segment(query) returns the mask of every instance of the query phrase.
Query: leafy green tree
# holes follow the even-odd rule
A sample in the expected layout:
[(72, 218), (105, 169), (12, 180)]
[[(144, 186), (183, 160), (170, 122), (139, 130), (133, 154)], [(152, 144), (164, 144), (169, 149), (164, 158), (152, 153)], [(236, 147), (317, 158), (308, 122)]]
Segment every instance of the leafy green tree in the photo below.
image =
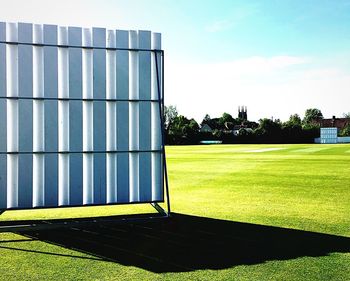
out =
[(346, 113), (344, 113), (343, 116), (345, 118), (350, 118), (350, 112)]
[(225, 112), (219, 119), (218, 121), (220, 128), (220, 129), (225, 130), (229, 130), (233, 128), (234, 124), (234, 118), (229, 114)]
[(239, 117), (234, 119), (234, 124), (237, 125), (242, 125), (243, 123), (243, 126), (246, 120), (243, 119)]
[(200, 128), (198, 124), (194, 119), (190, 119), (189, 121), (190, 122), (185, 125), (185, 130), (187, 130), (187, 132), (185, 132), (185, 136), (186, 135), (191, 138), (191, 137), (195, 137), (198, 133)]
[(169, 105), (171, 106), (165, 106), (164, 111), (164, 123), (165, 129), (167, 132), (170, 126), (174, 120), (178, 115), (178, 112), (176, 106)]
[(248, 130), (244, 128), (240, 128), (238, 132), (238, 135), (241, 136), (247, 137), (248, 136), (252, 135), (252, 134), (251, 130)]
[(304, 120), (303, 118), (303, 123), (305, 124), (309, 124), (314, 123), (322, 119), (323, 119), (323, 115), (321, 111), (322, 110), (320, 110), (316, 108), (311, 108), (306, 110)]
[(201, 123), (201, 126), (205, 125), (203, 124), (208, 124), (208, 126), (211, 120), (210, 115), (208, 114), (206, 114)]
[(302, 126), (300, 125), (302, 125), (302, 121), (299, 115), (298, 114), (295, 114), (291, 115), (288, 121), (282, 124), (286, 127)]
[(235, 122), (234, 121), (233, 117), (229, 114), (225, 112), (219, 119), (219, 124), (222, 126), (224, 126), (225, 123), (229, 122), (233, 123), (231, 122)]
[(280, 121), (278, 120), (274, 120), (266, 118), (264, 118), (259, 120), (259, 124), (258, 128), (254, 130), (254, 133), (258, 139), (259, 140), (264, 143), (276, 143), (281, 142), (282, 134), (282, 125)]
[(350, 136), (350, 123), (346, 125), (341, 131), (340, 136)]
[[(238, 125), (242, 124), (243, 120), (239, 118), (235, 119), (228, 113), (223, 113), (223, 115), (219, 118), (212, 118), (207, 114), (206, 114), (201, 123), (201, 127), (205, 124), (207, 124), (213, 130), (217, 129), (218, 130), (232, 130), (234, 126), (234, 125)], [(252, 123), (256, 124), (258, 123), (246, 121), (248, 123)]]
[(168, 141), (166, 142), (173, 144), (193, 144), (198, 143), (199, 135), (199, 126), (197, 122), (193, 119), (188, 119), (184, 116), (180, 115), (175, 117), (169, 127), (168, 137)]
[(223, 134), (222, 130), (215, 129), (213, 132), (213, 136), (217, 139), (221, 139), (221, 138)]
[(278, 132), (279, 132), (281, 128), (281, 124), (279, 120), (274, 121), (274, 120), (268, 118), (264, 118), (259, 120), (259, 125), (258, 129), (262, 130), (264, 133), (271, 134)]
[(258, 128), (259, 124), (253, 121), (249, 121), (245, 120), (243, 123), (243, 125), (247, 127), (248, 128), (254, 129)]

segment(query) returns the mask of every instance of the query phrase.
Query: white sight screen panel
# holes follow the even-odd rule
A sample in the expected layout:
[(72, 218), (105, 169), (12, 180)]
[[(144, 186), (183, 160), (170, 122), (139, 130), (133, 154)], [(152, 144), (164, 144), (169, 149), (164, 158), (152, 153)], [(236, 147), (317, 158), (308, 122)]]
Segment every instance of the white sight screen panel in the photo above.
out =
[(23, 23), (0, 23), (0, 209), (22, 209), (42, 207), (74, 206), (164, 201), (163, 188), (163, 150), (160, 113), (162, 96), (157, 90), (162, 89), (161, 34), (148, 31), (107, 30), (103, 28), (91, 28), (69, 27)]
[(330, 128), (321, 128), (320, 131), (320, 142), (323, 143), (337, 143), (338, 139), (338, 128), (332, 127)]

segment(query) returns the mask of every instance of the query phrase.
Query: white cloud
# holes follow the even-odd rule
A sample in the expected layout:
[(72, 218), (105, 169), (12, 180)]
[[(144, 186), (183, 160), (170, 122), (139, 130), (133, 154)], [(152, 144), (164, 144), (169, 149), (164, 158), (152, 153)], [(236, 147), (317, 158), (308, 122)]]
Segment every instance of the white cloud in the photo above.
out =
[(236, 117), (238, 105), (247, 105), (250, 119), (255, 120), (262, 117), (275, 117), (284, 120), (288, 118), (290, 114), (296, 113), (303, 115), (306, 108), (313, 107), (319, 107), (326, 116), (337, 115), (349, 111), (350, 97), (348, 93), (350, 86), (350, 74), (336, 67), (315, 67), (312, 60), (307, 58), (288, 56), (277, 56), (273, 57), (252, 57), (233, 61), (214, 64), (192, 64), (168, 61), (166, 71), (166, 104), (176, 104), (180, 112), (189, 117), (193, 117), (200, 121), (207, 112), (212, 116), (218, 116), (227, 111)]

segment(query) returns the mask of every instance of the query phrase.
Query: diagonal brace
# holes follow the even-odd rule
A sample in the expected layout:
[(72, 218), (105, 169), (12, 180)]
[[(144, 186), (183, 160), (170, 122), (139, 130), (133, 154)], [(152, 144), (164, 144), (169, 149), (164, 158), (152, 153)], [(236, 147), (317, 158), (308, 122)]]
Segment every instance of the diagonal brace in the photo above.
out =
[(158, 212), (159, 213), (164, 216), (166, 217), (170, 217), (170, 213), (166, 212), (158, 203), (154, 202), (155, 203), (151, 203), (151, 204)]

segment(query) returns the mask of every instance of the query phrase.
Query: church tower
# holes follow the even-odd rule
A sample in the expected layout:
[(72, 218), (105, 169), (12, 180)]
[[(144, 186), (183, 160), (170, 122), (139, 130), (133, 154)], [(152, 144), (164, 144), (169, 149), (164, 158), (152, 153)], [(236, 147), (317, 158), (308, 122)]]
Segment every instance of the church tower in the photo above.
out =
[(245, 106), (239, 106), (238, 109), (238, 118), (242, 118), (241, 119), (246, 121), (247, 119), (248, 121), (247, 114), (247, 107)]

